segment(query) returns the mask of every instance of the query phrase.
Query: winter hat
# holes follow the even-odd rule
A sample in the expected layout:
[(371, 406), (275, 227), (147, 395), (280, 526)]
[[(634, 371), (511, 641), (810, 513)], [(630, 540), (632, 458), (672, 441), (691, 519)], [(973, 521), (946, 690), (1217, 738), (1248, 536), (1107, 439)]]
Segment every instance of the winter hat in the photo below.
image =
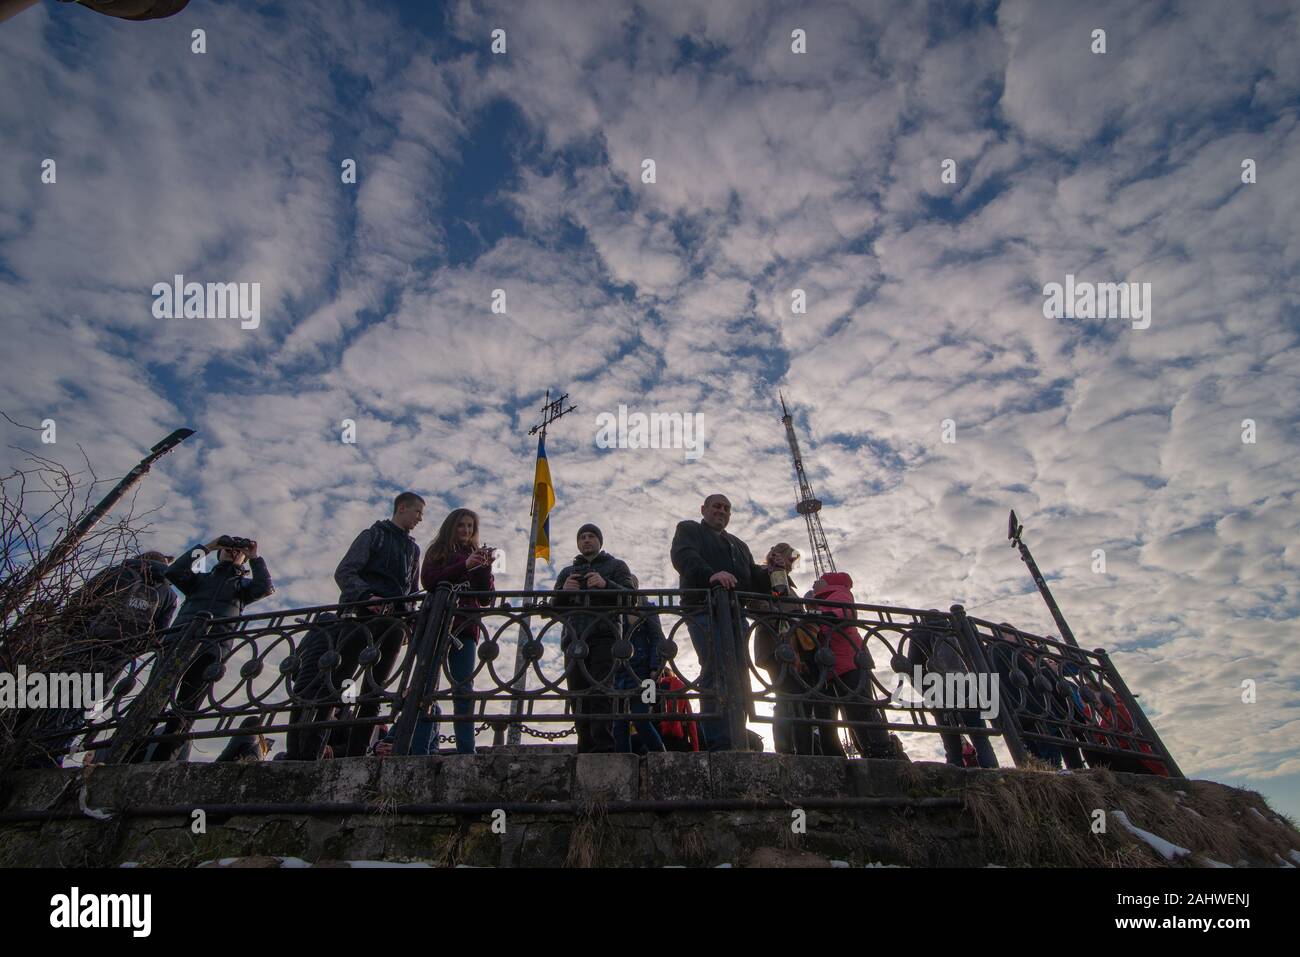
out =
[(592, 532), (597, 538), (603, 548), (603, 534), (598, 526), (592, 523), (587, 523), (578, 528), (577, 537), (580, 538), (586, 532)]

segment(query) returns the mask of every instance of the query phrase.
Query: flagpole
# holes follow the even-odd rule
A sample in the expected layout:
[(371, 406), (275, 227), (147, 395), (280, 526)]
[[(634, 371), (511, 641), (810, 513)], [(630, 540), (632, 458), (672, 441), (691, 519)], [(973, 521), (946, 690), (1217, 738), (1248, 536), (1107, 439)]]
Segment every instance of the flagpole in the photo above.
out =
[[(531, 498), (529, 540), (526, 556), (525, 576), (523, 590), (530, 593), (533, 589), (535, 580), (535, 553), (538, 527), (537, 494), (537, 485), (534, 477)], [(526, 626), (522, 622), (518, 627), (514, 667), (514, 673), (519, 673), (523, 663), (523, 649), (526, 632)], [(521, 728), (519, 723), (511, 723), (506, 743), (511, 747), (519, 746), (521, 742)], [(512, 715), (517, 716), (523, 712), (523, 699), (517, 696), (512, 700)], [(517, 693), (527, 690), (527, 674), (523, 673), (512, 689)], [(545, 436), (545, 426), (539, 436), (537, 457), (539, 459)], [(501, 743), (494, 739), (494, 744)]]
[[(529, 434), (539, 434), (531, 492), (529, 542), (525, 558), (524, 592), (529, 593), (534, 589), (537, 540), (541, 518), (538, 508), (537, 467), (541, 461), (548, 424), (576, 409), (576, 405), (563, 408), (569, 394), (562, 394), (557, 400), (551, 401), (548, 387), (542, 413), (542, 422), (530, 429)], [(512, 685), (512, 717), (517, 718), (523, 713), (523, 694), (527, 688), (527, 674), (524, 670), (524, 649), (531, 616), (525, 614), (518, 627), (514, 671), (519, 677)], [(517, 720), (510, 723), (508, 735), (504, 736), (509, 747), (516, 747), (521, 743), (522, 723)], [(494, 747), (501, 746), (503, 735), (499, 724), (494, 734)], [(554, 486), (547, 463), (547, 485), (553, 498)], [(524, 604), (534, 599), (526, 595)]]

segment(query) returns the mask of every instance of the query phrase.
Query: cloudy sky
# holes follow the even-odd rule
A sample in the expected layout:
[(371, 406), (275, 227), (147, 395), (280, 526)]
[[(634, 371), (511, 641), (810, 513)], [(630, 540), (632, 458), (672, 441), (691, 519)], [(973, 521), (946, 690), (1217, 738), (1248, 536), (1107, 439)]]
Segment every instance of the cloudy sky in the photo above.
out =
[[(334, 601), (332, 570), (350, 540), (406, 488), (428, 498), (422, 546), (450, 507), (478, 508), (486, 540), (505, 550), (504, 587), (521, 584), (534, 444), (526, 435), (548, 388), (567, 391), (579, 410), (555, 425), (547, 443), (559, 498), (551, 529), (565, 559), (579, 523), (594, 521), (647, 585), (668, 585), (670, 531), (714, 489), (731, 495), (734, 530), (759, 553), (782, 539), (806, 550), (776, 392), (789, 396), (837, 563), (853, 575), (859, 600), (927, 607), (963, 602), (976, 614), (1047, 634), (1053, 626), (1004, 532), (1011, 506), (1083, 645), (1108, 648), (1187, 773), (1256, 788), (1300, 816), (1297, 445), (1300, 170), (1300, 16), (1292, 3), (761, 3), (268, 3), (196, 1), (172, 20), (131, 24), (47, 1), (0, 26), (0, 324), (5, 346), (0, 408), (21, 422), (57, 421), (57, 443), (40, 450), (74, 463), (82, 445), (102, 475), (120, 475), (153, 443), (181, 424), (200, 432), (147, 478), (140, 505), (158, 508), (148, 542), (171, 552), (226, 531), (260, 539), (285, 607)], [(180, 273), (187, 281), (260, 283), (260, 321), (155, 318), (152, 288)], [(1080, 282), (1151, 284), (1150, 320), (1045, 317), (1044, 287), (1071, 274)], [(629, 411), (702, 415), (704, 451), (598, 447), (597, 415)], [(343, 419), (356, 422), (356, 444), (341, 441)], [(33, 442), (6, 424), (4, 445)]]

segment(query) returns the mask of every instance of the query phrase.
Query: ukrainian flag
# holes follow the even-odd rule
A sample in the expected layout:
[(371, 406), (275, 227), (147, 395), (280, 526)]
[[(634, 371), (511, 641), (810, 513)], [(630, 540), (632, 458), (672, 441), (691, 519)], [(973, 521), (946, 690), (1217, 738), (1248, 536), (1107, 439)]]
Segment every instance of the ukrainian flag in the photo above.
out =
[(541, 558), (550, 561), (549, 535), (549, 513), (555, 505), (555, 496), (544, 446), (544, 436), (539, 436), (538, 452), (534, 484), (534, 509), (537, 516), (537, 537), (533, 558)]

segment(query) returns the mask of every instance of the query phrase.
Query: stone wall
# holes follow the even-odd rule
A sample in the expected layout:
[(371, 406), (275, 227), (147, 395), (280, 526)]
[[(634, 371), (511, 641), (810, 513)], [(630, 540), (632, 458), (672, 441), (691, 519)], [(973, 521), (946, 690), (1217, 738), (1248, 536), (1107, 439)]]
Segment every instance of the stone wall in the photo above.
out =
[[(1063, 776), (1040, 772), (964, 770), (938, 764), (743, 753), (706, 754), (592, 755), (503, 751), (481, 755), (232, 764), (182, 763), (18, 772), (5, 782), (0, 797), (0, 866), (188, 866), (233, 859), (292, 857), (314, 864), (360, 860), (482, 866), (661, 866), (886, 864), (951, 866), (1085, 864), (1191, 865), (1234, 854), (1230, 863), (1276, 866), (1300, 847), (1300, 836), (1256, 795), (1209, 782), (1176, 781), (1095, 771)], [(1170, 863), (1114, 821), (1101, 835), (1085, 808), (1123, 809), (1131, 821), (1193, 851)]]

